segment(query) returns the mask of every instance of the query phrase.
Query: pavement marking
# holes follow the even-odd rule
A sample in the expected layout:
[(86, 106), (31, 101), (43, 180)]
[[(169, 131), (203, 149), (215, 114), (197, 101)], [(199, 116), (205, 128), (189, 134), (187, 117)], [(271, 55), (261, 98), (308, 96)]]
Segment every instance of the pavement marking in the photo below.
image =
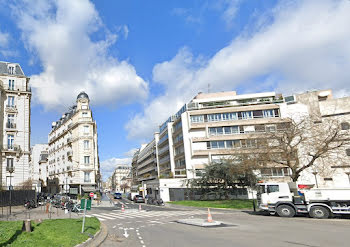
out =
[(117, 227), (115, 226), (113, 226), (113, 229)]
[(141, 240), (142, 240), (142, 237), (141, 236), (137, 237)]
[(137, 231), (137, 235), (140, 235), (139, 231), (138, 233)]
[(142, 240), (139, 241), (141, 242), (139, 243), (144, 244), (144, 241)]

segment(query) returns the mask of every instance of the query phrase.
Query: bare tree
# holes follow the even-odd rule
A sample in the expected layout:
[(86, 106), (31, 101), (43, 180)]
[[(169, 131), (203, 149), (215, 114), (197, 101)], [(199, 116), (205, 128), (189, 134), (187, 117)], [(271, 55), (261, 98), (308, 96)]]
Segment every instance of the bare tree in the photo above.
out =
[(265, 162), (266, 165), (283, 167), (287, 167), (291, 169), (291, 178), (293, 181), (297, 181), (303, 171), (309, 168), (321, 170), (330, 166), (329, 162), (332, 162), (332, 158), (339, 156), (339, 153), (344, 152), (345, 154), (345, 147), (350, 144), (349, 131), (341, 129), (341, 125), (337, 120), (327, 119), (322, 119), (322, 121), (316, 121), (311, 117), (304, 117), (301, 121), (295, 121), (290, 119), (289, 123), (285, 124), (284, 128), (279, 131), (268, 134), (267, 151), (261, 159)]

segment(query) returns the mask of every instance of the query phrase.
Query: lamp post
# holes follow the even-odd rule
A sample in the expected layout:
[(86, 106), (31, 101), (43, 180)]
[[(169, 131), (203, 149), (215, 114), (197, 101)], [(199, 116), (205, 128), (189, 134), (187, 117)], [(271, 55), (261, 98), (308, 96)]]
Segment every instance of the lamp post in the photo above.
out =
[(317, 176), (318, 172), (314, 171), (316, 172), (312, 172), (312, 173), (315, 177), (316, 187), (318, 188)]
[(12, 197), (12, 182), (11, 177), (12, 179), (12, 173), (14, 172), (14, 168), (15, 167), (11, 166), (8, 169), (9, 174), (10, 172), (10, 179), (9, 194), (9, 199), (10, 207), (9, 212), (11, 216)]

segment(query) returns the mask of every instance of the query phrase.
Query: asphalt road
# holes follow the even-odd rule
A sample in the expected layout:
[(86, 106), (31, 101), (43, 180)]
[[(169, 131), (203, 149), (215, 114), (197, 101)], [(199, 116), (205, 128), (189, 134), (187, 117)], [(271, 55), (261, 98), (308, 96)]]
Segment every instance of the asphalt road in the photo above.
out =
[[(142, 205), (142, 211), (138, 210), (139, 204), (135, 204), (125, 199), (121, 200), (115, 200), (115, 206), (94, 208), (88, 214), (98, 217), (108, 228), (109, 234), (102, 246), (139, 247), (153, 246), (158, 247), (200, 246), (205, 247), (229, 246), (244, 247), (257, 246), (282, 247), (286, 246), (293, 247), (327, 247), (350, 246), (350, 219), (338, 219), (318, 220), (304, 217), (288, 218), (282, 218), (274, 216), (255, 215), (250, 212), (227, 210), (212, 210), (212, 215), (214, 220), (222, 221), (230, 225), (227, 227), (205, 228), (181, 224), (174, 221), (190, 217), (206, 219), (207, 215), (206, 210), (199, 210), (194, 208), (182, 209)], [(124, 212), (120, 211), (123, 204), (125, 208)]]

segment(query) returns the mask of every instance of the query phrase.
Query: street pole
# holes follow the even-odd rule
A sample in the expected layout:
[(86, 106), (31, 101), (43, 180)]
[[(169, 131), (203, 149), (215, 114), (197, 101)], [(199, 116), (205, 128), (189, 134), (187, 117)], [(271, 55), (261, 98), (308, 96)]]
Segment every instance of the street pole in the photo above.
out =
[(12, 207), (11, 209), (12, 205), (12, 191), (11, 193), (12, 189), (12, 178), (11, 180), (12, 176), (13, 171), (14, 173), (14, 168), (10, 166), (8, 170), (10, 174), (10, 183), (9, 192), (9, 196), (10, 206), (9, 213), (11, 216)]
[(86, 214), (87, 203), (87, 199), (85, 199), (84, 214), (83, 218), (82, 231), (81, 233), (84, 233), (85, 220)]

